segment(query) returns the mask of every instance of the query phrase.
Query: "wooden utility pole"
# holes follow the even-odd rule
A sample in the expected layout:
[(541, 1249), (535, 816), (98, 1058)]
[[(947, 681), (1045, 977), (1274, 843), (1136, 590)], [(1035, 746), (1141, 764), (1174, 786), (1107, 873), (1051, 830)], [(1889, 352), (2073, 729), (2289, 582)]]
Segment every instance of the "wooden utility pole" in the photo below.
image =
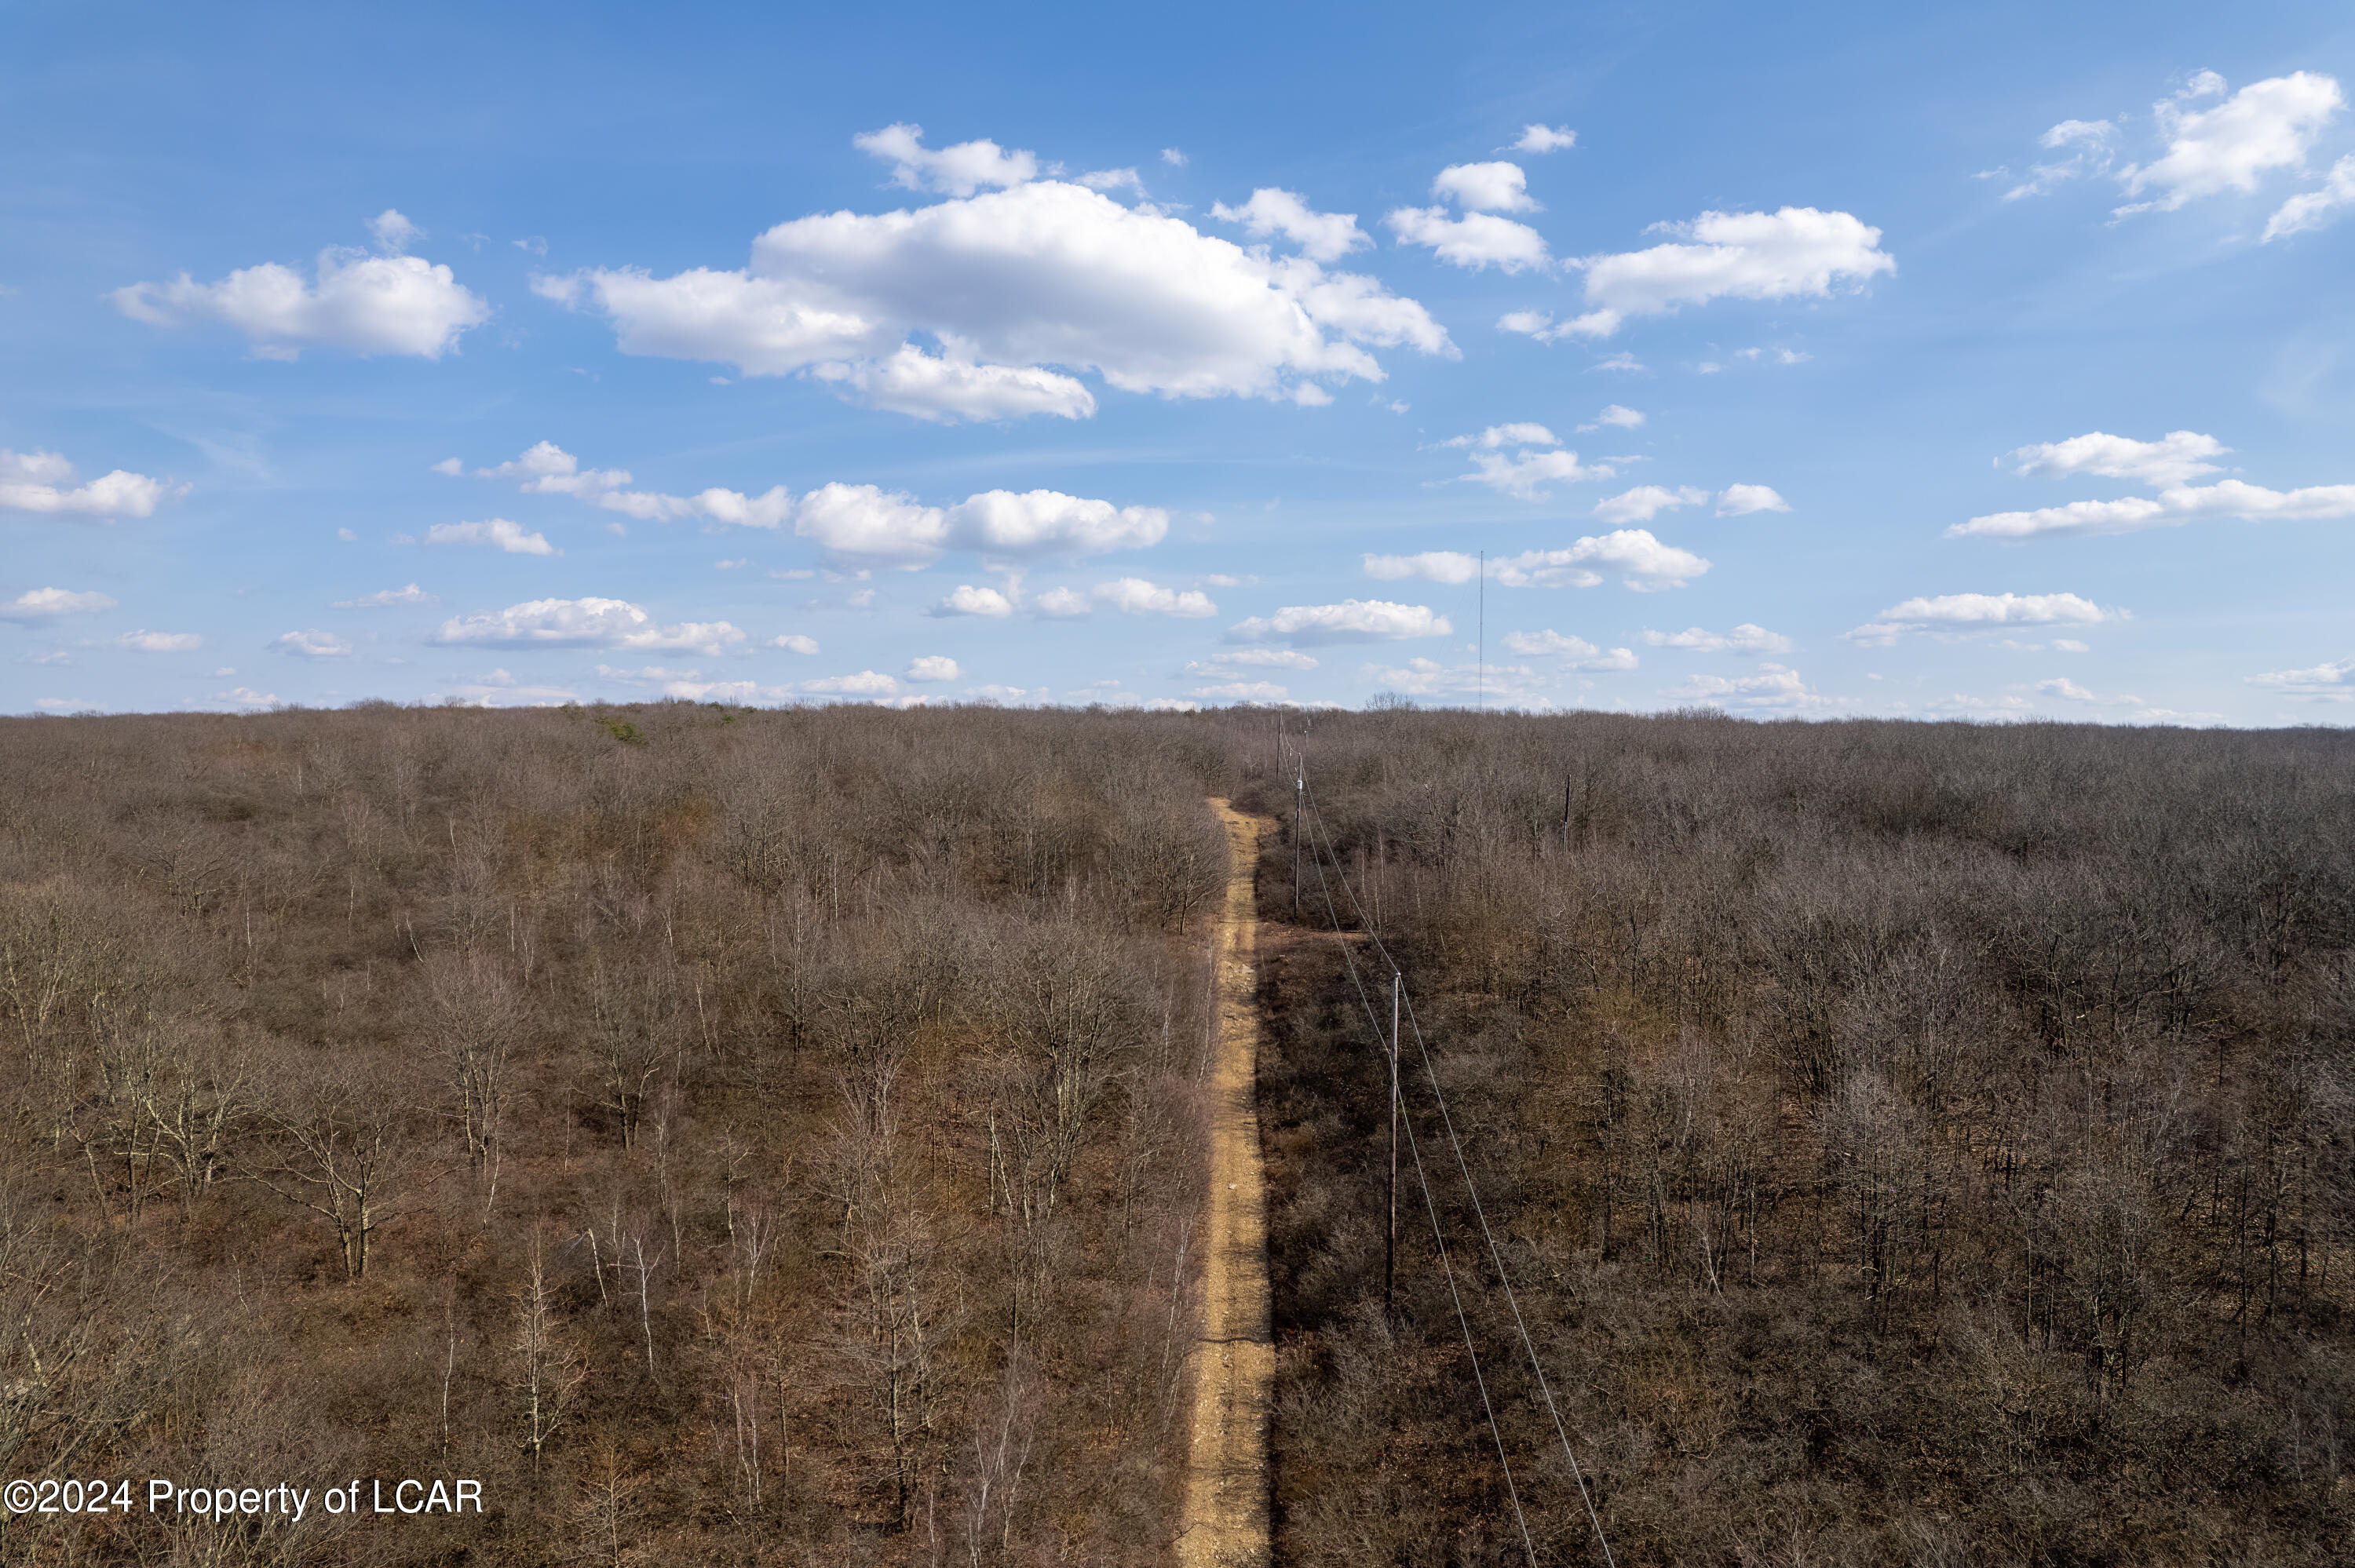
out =
[(1388, 1223), (1385, 1251), (1384, 1303), (1386, 1319), (1392, 1316), (1393, 1282), (1397, 1233), (1397, 1191), (1400, 1097), (1400, 1015), (1402, 981), (1395, 969), (1393, 974), (1393, 1016), (1390, 1056), (1389, 1171), (1387, 1184)]
[(1305, 762), (1301, 762), (1295, 774), (1295, 818), (1294, 837), (1295, 850), (1295, 862), (1293, 884), (1295, 895), (1295, 914), (1296, 919), (1301, 912), (1301, 852), (1305, 792)]

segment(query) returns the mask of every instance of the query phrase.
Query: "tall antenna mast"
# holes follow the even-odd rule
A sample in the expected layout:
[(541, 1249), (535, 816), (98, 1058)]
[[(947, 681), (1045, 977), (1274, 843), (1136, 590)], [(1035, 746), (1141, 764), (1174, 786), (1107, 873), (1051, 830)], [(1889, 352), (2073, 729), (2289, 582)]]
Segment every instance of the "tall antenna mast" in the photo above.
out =
[(1477, 605), (1477, 629), (1476, 640), (1476, 712), (1485, 712), (1485, 549), (1479, 553), (1479, 581)]

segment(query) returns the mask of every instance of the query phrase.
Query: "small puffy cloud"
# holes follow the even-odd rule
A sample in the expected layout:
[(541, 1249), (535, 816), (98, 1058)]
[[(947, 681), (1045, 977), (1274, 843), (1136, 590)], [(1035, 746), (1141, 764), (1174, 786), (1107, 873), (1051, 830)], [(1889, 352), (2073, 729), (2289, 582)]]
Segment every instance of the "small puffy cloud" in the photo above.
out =
[(2211, 436), (2185, 429), (2168, 433), (2158, 441), (2143, 441), (2095, 431), (2061, 441), (2020, 447), (2008, 455), (2016, 462), (2016, 471), (2025, 476), (2064, 478), (2083, 474), (2126, 479), (2153, 485), (2173, 485), (2218, 470), (2220, 465), (2206, 460), (2227, 454), (2232, 450)]
[(2099, 701), (2094, 693), (2068, 678), (2062, 677), (2037, 683), (2034, 689), (2044, 694), (2088, 703)]
[(2116, 534), (2159, 526), (2176, 526), (2208, 517), (2233, 517), (2248, 521), (2332, 519), (2355, 516), (2355, 484), (2313, 486), (2284, 493), (2229, 479), (2209, 486), (2173, 486), (2154, 498), (2131, 497), (2112, 501), (2080, 501), (2054, 507), (1977, 516), (1944, 531), (1948, 537), (1986, 537), (2012, 540), (2041, 536)]
[(2055, 638), (2050, 645), (2054, 651), (2074, 653), (2083, 653), (2091, 652), (2091, 645), (2082, 641), (2066, 638)]
[[(2109, 122), (2070, 119), (2053, 125), (2039, 138), (2039, 147), (2046, 153), (2061, 154), (2035, 164), (2019, 182), (2005, 191), (2003, 200), (2009, 201), (2047, 194), (2061, 183), (2084, 175), (2107, 172), (2113, 164), (2116, 127)], [(1993, 170), (1980, 177), (2008, 176), (2008, 170)]]
[(1006, 594), (994, 588), (961, 584), (927, 610), (927, 614), (937, 618), (973, 616), (1003, 619), (1013, 615), (1014, 606)]
[(405, 251), (417, 240), (425, 237), (425, 231), (396, 209), (389, 208), (368, 222), (368, 228), (380, 248), (388, 253), (398, 254)]
[(1075, 183), (1092, 190), (1105, 191), (1128, 190), (1142, 197), (1145, 194), (1145, 188), (1137, 170), (1134, 166), (1082, 173), (1075, 177)]
[(911, 683), (936, 683), (961, 679), (962, 670), (953, 658), (941, 655), (932, 655), (914, 658), (903, 673), (903, 678)]
[(58, 515), (95, 517), (149, 516), (162, 499), (185, 493), (185, 485), (176, 491), (152, 478), (118, 469), (78, 487), (71, 486), (76, 469), (59, 454), (38, 450), (21, 453), (0, 447), (0, 509)]
[(348, 657), (353, 652), (353, 645), (331, 633), (314, 629), (287, 631), (272, 640), (267, 646), (274, 652), (308, 660), (318, 660)]
[(2355, 656), (2340, 661), (2326, 662), (2309, 668), (2264, 673), (2245, 677), (2247, 684), (2280, 694), (2335, 703), (2355, 702)]
[(1283, 607), (1271, 617), (1247, 619), (1230, 629), (1226, 638), (1232, 642), (1284, 641), (1295, 646), (1391, 641), (1452, 634), (1451, 622), (1426, 607), (1353, 599), (1334, 605)]
[(2316, 190), (2290, 196), (2271, 217), (2261, 238), (2265, 242), (2325, 226), (2342, 209), (2355, 205), (2355, 154), (2340, 158), (2329, 171), (2324, 185)]
[(1028, 608), (1031, 613), (1041, 618), (1054, 620), (1075, 620), (1086, 618), (1092, 612), (1092, 604), (1087, 596), (1074, 589), (1058, 587), (1036, 595)]
[(333, 607), (342, 609), (379, 608), (406, 605), (425, 606), (439, 603), (438, 597), (424, 591), (413, 582), (400, 588), (380, 590), (346, 601), (335, 601)]
[(430, 639), (437, 644), (492, 647), (591, 647), (635, 652), (699, 652), (712, 656), (742, 641), (745, 634), (726, 621), (661, 626), (641, 607), (616, 599), (586, 598), (527, 601), (504, 609), (450, 619)]
[(1647, 522), (1665, 510), (1701, 504), (1709, 499), (1709, 492), (1688, 486), (1673, 490), (1657, 485), (1642, 485), (1596, 503), (1592, 514), (1603, 522), (1616, 524)]
[(1456, 449), (1470, 448), (1491, 450), (1512, 447), (1537, 446), (1559, 446), (1559, 439), (1545, 426), (1531, 422), (1513, 422), (1487, 428), (1476, 435), (1459, 435), (1438, 443), (1441, 447)]
[(1631, 429), (1638, 428), (1646, 423), (1646, 418), (1642, 412), (1615, 404), (1610, 404), (1598, 413), (1594, 421), (1595, 425)]
[(1529, 154), (1541, 154), (1571, 148), (1576, 144), (1576, 132), (1565, 127), (1550, 127), (1540, 123), (1531, 123), (1527, 125), (1518, 140), (1513, 143), (1511, 150)]
[(1548, 629), (1534, 633), (1512, 632), (1504, 637), (1507, 651), (1524, 657), (1557, 658), (1565, 661), (1569, 668), (1590, 671), (1625, 671), (1638, 667), (1637, 656), (1628, 648), (1615, 648), (1605, 652), (1581, 638)]
[(1316, 213), (1296, 194), (1275, 187), (1255, 188), (1249, 201), (1235, 208), (1218, 202), (1212, 207), (1213, 218), (1240, 225), (1248, 236), (1258, 240), (1278, 235), (1298, 246), (1302, 254), (1317, 262), (1336, 261), (1355, 249), (1370, 247), (1373, 240), (1358, 227), (1355, 214)]
[(1470, 554), (1450, 551), (1429, 551), (1410, 555), (1366, 554), (1362, 558), (1366, 576), (1380, 580), (1401, 580), (1418, 578), (1453, 586), (1473, 581), (1480, 567), (1477, 558)]
[(215, 283), (197, 284), (186, 273), (168, 284), (141, 282), (114, 291), (111, 297), (123, 314), (150, 324), (169, 325), (191, 319), (218, 320), (246, 335), (258, 357), (292, 360), (306, 346), (336, 347), (365, 355), (415, 355), (435, 360), (455, 348), (462, 334), (489, 319), (488, 304), (455, 281), (452, 269), (407, 255), (371, 256), (334, 247), (320, 253), (310, 282), (293, 270), (273, 262), (237, 270)]
[(0, 619), (23, 624), (36, 624), (75, 614), (93, 613), (115, 608), (117, 600), (102, 593), (47, 587), (24, 591), (12, 600), (0, 605)]
[(1040, 367), (975, 364), (970, 359), (929, 355), (910, 344), (881, 359), (827, 364), (811, 367), (818, 379), (854, 389), (867, 405), (936, 422), (1006, 420), (1040, 414), (1076, 419), (1092, 418), (1097, 407), (1093, 395), (1076, 378)]
[(1538, 211), (1540, 205), (1527, 195), (1525, 172), (1516, 164), (1499, 161), (1453, 165), (1444, 168), (1433, 181), (1432, 196), (1450, 201), (1468, 212)]
[(1552, 260), (1543, 238), (1528, 226), (1487, 213), (1475, 211), (1453, 217), (1444, 207), (1401, 207), (1390, 213), (1384, 221), (1402, 243), (1425, 247), (1452, 265), (1477, 270), (1493, 265), (1508, 274), (1550, 269)]
[(1253, 668), (1274, 668), (1304, 670), (1317, 669), (1319, 662), (1314, 656), (1296, 650), (1263, 648), (1241, 648), (1213, 653), (1205, 660), (1188, 662), (1182, 673), (1190, 675), (1226, 675), (1238, 669)]
[(1589, 368), (1597, 370), (1640, 372), (1647, 368), (1638, 361), (1631, 352), (1621, 351), (1598, 360)]
[(1279, 683), (1264, 681), (1250, 682), (1237, 681), (1215, 683), (1194, 689), (1188, 695), (1202, 701), (1252, 704), (1277, 704), (1289, 702), (1288, 688)]
[(847, 675), (822, 678), (802, 683), (800, 688), (803, 692), (822, 695), (883, 696), (898, 692), (898, 682), (888, 674), (872, 671), (863, 671)]
[(1499, 317), (1496, 324), (1498, 330), (1550, 340), (1551, 334), (1548, 331), (1552, 320), (1551, 313), (1534, 310), (1508, 312)]
[(1755, 676), (1731, 678), (1705, 675), (1693, 676), (1669, 694), (1679, 698), (1732, 703), (1753, 708), (1796, 710), (1816, 709), (1832, 705), (1832, 701), (1812, 691), (1795, 669), (1770, 662), (1762, 664)]
[(1785, 366), (1794, 366), (1806, 362), (1812, 356), (1805, 352), (1792, 350), (1786, 347), (1774, 348), (1753, 346), (1736, 351), (1736, 357), (1753, 361), (1767, 361)]
[[(1385, 378), (1369, 349), (1401, 345), (1454, 358), (1456, 348), (1420, 303), (1387, 293), (1373, 278), (1327, 270), (1313, 258), (1244, 248), (1145, 205), (1130, 207), (1069, 180), (1041, 179), (890, 213), (821, 213), (781, 223), (755, 239), (749, 266), (733, 271), (698, 267), (664, 279), (629, 268), (535, 280), (535, 291), (571, 309), (595, 309), (613, 320), (623, 353), (729, 363), (747, 376), (815, 373), (862, 396), (890, 394), (903, 411), (928, 407), (937, 418), (966, 417), (964, 400), (988, 394), (986, 417), (1079, 410), (1073, 392), (1053, 377), (1092, 371), (1118, 390), (1178, 397), (1240, 397), (1315, 402), (1324, 381)], [(905, 360), (897, 380), (871, 367), (893, 360), (918, 333), (935, 340), (967, 374)], [(990, 367), (1044, 372), (1021, 382), (983, 375)]]
[(1792, 651), (1792, 640), (1750, 622), (1735, 626), (1730, 633), (1719, 634), (1696, 626), (1674, 634), (1646, 630), (1642, 635), (1646, 643), (1655, 647), (1668, 647), (1702, 652), (1781, 653)]
[(1098, 601), (1132, 615), (1154, 614), (1182, 618), (1204, 618), (1218, 614), (1217, 606), (1199, 590), (1178, 590), (1156, 585), (1145, 579), (1133, 577), (1096, 585), (1092, 593)]
[(168, 633), (141, 630), (123, 634), (116, 640), (118, 646), (133, 651), (146, 652), (181, 652), (197, 651), (204, 645), (202, 636), (193, 633)]
[(527, 531), (517, 523), (501, 517), (483, 521), (432, 524), (428, 530), (423, 542), (429, 546), (467, 546), (493, 547), (506, 553), (547, 556), (559, 554), (540, 533)]
[(1551, 482), (1576, 482), (1611, 478), (1614, 471), (1608, 464), (1581, 465), (1576, 451), (1564, 450), (1522, 450), (1513, 455), (1476, 450), (1470, 455), (1476, 471), (1457, 477), (1464, 481), (1486, 484), (1498, 492), (1525, 500), (1542, 499), (1546, 493), (1540, 486)]
[(2000, 626), (2094, 625), (2127, 619), (2127, 611), (2105, 608), (2074, 593), (2020, 595), (2009, 592), (1998, 595), (1966, 593), (1910, 599), (1881, 612), (1874, 620), (1844, 634), (1847, 639), (1869, 645), (1887, 646), (1906, 631), (1967, 630)]
[(1609, 574), (1619, 574), (1625, 588), (1641, 592), (1679, 588), (1710, 569), (1710, 562), (1694, 553), (1661, 543), (1648, 530), (1623, 528), (1604, 535), (1582, 537), (1564, 549), (1530, 551), (1490, 563), (1491, 577), (1504, 587), (1595, 587)]
[[(2165, 154), (2152, 162), (2122, 169), (2118, 176), (2129, 196), (2153, 193), (2151, 199), (2119, 208), (2121, 214), (2147, 210), (2174, 210), (2190, 200), (2231, 191), (2253, 193), (2267, 172), (2301, 165), (2317, 139), (2347, 102), (2338, 82), (2328, 75), (2300, 71), (2251, 84), (2211, 110), (2186, 111), (2180, 97), (2156, 104), (2154, 114), (2169, 143)], [(2222, 79), (2203, 73), (2221, 92)]]
[(769, 640), (767, 646), (804, 656), (815, 656), (820, 652), (820, 646), (815, 640), (804, 634), (782, 634)]
[(1879, 249), (1881, 231), (1844, 212), (1785, 207), (1772, 214), (1705, 212), (1689, 223), (1659, 226), (1678, 238), (1641, 251), (1590, 256), (1572, 263), (1585, 271), (1584, 299), (1593, 309), (1561, 329), (1586, 335), (1609, 336), (1627, 316), (1663, 313), (1722, 298), (1759, 300), (1829, 296), (1837, 287), (1859, 287), (1873, 277), (1895, 270), (1894, 259)]
[(250, 687), (239, 686), (227, 691), (212, 694), (212, 700), (229, 703), (236, 706), (252, 709), (264, 709), (278, 706), (281, 701), (277, 694), (258, 692)]
[(2085, 121), (2072, 119), (2056, 123), (2040, 137), (2038, 145), (2047, 150), (2058, 150), (2083, 145), (2105, 145), (2115, 136), (2115, 127), (2108, 121)]
[(1761, 512), (1789, 512), (1791, 506), (1773, 488), (1763, 485), (1736, 483), (1728, 487), (1718, 495), (1717, 514), (1725, 516), (1751, 514)]
[(1164, 164), (1173, 167), (1184, 167), (1191, 161), (1185, 153), (1178, 148), (1168, 147), (1160, 150), (1159, 156)]
[(1045, 489), (1018, 493), (998, 490), (979, 493), (946, 510), (944, 536), (950, 545), (1000, 557), (1029, 557), (1050, 555), (1080, 555), (1146, 547), (1157, 543), (1167, 533), (1169, 516), (1162, 509), (1135, 506), (1121, 509), (1105, 501), (1082, 498)]
[(858, 149), (893, 164), (892, 183), (909, 189), (935, 191), (962, 198), (984, 187), (1013, 187), (1036, 178), (1039, 170), (1035, 154), (1023, 151), (1007, 152), (992, 140), (979, 139), (934, 151), (922, 146), (922, 127), (911, 123), (895, 123), (881, 130), (855, 135), (852, 143)]

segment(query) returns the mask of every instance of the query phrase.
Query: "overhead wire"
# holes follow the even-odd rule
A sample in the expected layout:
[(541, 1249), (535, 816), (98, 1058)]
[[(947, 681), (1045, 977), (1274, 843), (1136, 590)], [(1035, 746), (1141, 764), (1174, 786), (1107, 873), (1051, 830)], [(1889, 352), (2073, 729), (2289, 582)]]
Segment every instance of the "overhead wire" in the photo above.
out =
[[(1430, 1180), (1423, 1162), (1412, 1117), (1402, 1118), (1439, 1256), (1508, 1489), (1508, 1494), (1531, 1568), (1536, 1568), (1537, 1556), (1494, 1408), (1444, 1235)], [(1382, 1037), (1380, 1025), (1346, 940), (1339, 945), (1350, 980), (1379, 1041)], [(1320, 857), (1311, 856), (1337, 938), (1343, 930)]]
[[(1508, 1272), (1481, 1201), (1410, 995), (1401, 986), (1408, 1022), (1416, 1040), (1423, 1067), (1521, 1341), (1607, 1567), (1616, 1566), (1583, 1470), (1579, 1463), (1511, 1284)], [(1394, 974), (1402, 973), (1367, 915), (1349, 880), (1326, 826), (1313, 789), (1305, 784), (1305, 769), (1300, 779), (1316, 845), (1322, 848), (1316, 860), (1322, 887), (1324, 859), (1329, 858), (1360, 926)], [(1331, 911), (1336, 930), (1340, 930), (1337, 911)], [(1325, 891), (1331, 910), (1329, 886)]]

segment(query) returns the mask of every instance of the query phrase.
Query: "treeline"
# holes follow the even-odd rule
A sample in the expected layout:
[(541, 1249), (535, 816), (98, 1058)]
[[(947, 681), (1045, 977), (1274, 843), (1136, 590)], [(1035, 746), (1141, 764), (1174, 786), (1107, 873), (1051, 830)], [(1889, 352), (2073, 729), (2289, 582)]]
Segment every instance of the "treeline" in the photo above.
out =
[[(1305, 927), (1369, 929), (1402, 968), (1492, 1228), (1617, 1562), (1729, 1564), (2341, 1564), (2355, 1560), (2355, 735), (1386, 712), (1316, 716), (1303, 931), (1269, 937), (1273, 1045), (1262, 1069), (1279, 1338), (1275, 1506), (1284, 1563), (1601, 1563), (1409, 1033), (1408, 1102), (1503, 1442), (1499, 1458), (1409, 1163), (1394, 1308), (1382, 1310), (1389, 972), (1374, 940), (1349, 940), (1371, 1021), (1336, 945)], [(1238, 726), (1238, 758), (1284, 829), (1262, 868), (1263, 912), (1294, 920), (1290, 765)]]
[(1182, 1464), (1181, 1389), (1202, 1177), (1198, 1084), (1210, 1041), (1202, 922), (1224, 885), (1225, 843), (1201, 799), (1225, 775), (1224, 748), (1205, 721), (978, 710), (740, 712), (674, 705), (513, 714), (368, 705), (346, 711), (0, 722), (0, 1477), (175, 1478), (184, 1486), (324, 1487), (359, 1478), (481, 1478), (483, 1517), (249, 1516), (11, 1517), (0, 1522), (7, 1563), (1156, 1563), (1165, 1560)]

